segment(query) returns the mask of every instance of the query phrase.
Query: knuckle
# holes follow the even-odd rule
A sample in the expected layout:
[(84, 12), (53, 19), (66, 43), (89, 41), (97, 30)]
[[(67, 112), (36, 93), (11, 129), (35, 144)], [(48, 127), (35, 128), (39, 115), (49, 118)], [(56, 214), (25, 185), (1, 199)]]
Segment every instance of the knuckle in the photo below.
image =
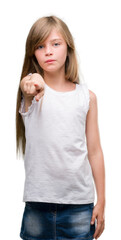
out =
[(100, 219), (100, 220), (101, 225), (104, 221), (104, 219)]
[(26, 86), (23, 86), (23, 91), (26, 92)]
[(28, 86), (31, 85), (31, 81), (30, 80), (26, 80), (25, 82)]

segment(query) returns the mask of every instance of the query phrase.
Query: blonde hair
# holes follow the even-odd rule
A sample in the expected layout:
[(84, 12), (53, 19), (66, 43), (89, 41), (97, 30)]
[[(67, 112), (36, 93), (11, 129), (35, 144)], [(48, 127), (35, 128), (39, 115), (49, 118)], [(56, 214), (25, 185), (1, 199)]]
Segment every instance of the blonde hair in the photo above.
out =
[[(79, 84), (78, 66), (76, 52), (73, 38), (66, 24), (59, 18), (55, 16), (44, 16), (46, 17), (39, 18), (33, 25), (30, 30), (26, 41), (26, 45), (24, 61), (21, 75), (20, 80), (21, 81), (23, 77), (24, 77), (31, 72), (32, 73), (38, 73), (42, 75), (43, 78), (43, 69), (40, 67), (34, 54), (36, 49), (38, 45), (44, 42), (49, 35), (53, 28), (55, 28), (59, 31), (66, 42), (67, 44), (67, 56), (65, 64), (65, 78), (70, 81)], [(25, 153), (25, 146), (26, 142), (25, 135), (25, 127), (22, 118), (21, 114), (19, 113), (19, 109), (21, 104), (22, 92), (19, 84), (18, 92), (17, 94), (16, 115), (16, 150), (17, 154), (22, 152), (23, 156)]]

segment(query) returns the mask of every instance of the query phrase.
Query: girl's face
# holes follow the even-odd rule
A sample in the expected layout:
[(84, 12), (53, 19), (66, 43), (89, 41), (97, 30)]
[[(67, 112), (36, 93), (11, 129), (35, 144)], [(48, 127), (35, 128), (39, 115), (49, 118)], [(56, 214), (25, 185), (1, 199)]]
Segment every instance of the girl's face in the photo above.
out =
[(35, 51), (35, 56), (38, 62), (38, 63), (42, 69), (46, 72), (56, 72), (61, 69), (63, 70), (61, 71), (65, 71), (65, 63), (67, 55), (67, 45), (61, 34), (55, 29), (53, 29), (50, 34), (44, 42), (43, 44), (38, 46), (38, 47)]

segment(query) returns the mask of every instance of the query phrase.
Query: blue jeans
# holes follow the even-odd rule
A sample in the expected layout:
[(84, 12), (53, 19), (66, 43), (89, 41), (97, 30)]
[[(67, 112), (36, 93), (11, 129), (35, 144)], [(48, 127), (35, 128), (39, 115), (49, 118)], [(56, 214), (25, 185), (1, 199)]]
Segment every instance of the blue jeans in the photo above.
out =
[(95, 223), (92, 225), (90, 224), (91, 220), (94, 203), (84, 204), (62, 204), (54, 203), (34, 202), (26, 202), (25, 205), (22, 221), (21, 226), (20, 237), (25, 240), (41, 240), (45, 239), (52, 240), (64, 240), (68, 239), (85, 240), (90, 240), (94, 239), (93, 237), (95, 230)]

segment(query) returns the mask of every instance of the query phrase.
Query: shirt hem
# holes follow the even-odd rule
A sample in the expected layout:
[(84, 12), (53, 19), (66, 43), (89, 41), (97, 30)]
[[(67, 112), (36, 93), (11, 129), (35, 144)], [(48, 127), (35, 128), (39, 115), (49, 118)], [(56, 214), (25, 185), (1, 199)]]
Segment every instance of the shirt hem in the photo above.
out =
[(28, 201), (35, 202), (39, 202), (52, 203), (67, 204), (85, 204), (94, 203), (95, 198), (94, 200), (94, 198), (90, 199), (86, 200), (88, 199), (84, 200), (77, 200), (79, 201), (73, 200), (59, 200), (49, 199), (35, 198), (23, 198), (23, 202), (30, 202)]

